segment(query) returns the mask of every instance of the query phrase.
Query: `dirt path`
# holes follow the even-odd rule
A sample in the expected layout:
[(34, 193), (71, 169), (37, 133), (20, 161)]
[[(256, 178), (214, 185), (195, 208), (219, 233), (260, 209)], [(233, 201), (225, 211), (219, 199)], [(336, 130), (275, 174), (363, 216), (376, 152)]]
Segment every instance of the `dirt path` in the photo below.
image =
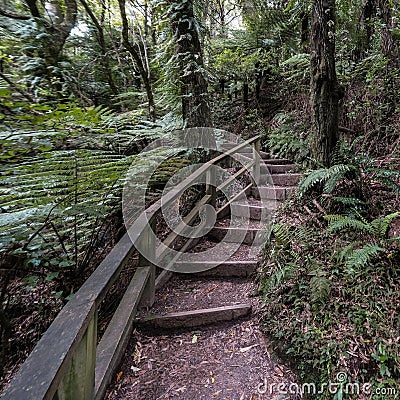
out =
[[(261, 332), (259, 320), (261, 298), (252, 296), (256, 291), (256, 285), (253, 281), (253, 277), (243, 278), (200, 278), (175, 275), (157, 294), (156, 302), (151, 310), (152, 314), (237, 304), (250, 301), (252, 306), (252, 313), (247, 317), (234, 321), (196, 328), (170, 330), (140, 329), (135, 330), (119, 370), (115, 375), (107, 393), (106, 399), (148, 400), (165, 399), (205, 400), (214, 399), (238, 400), (263, 399), (290, 399), (295, 397), (278, 395), (277, 385), (296, 382), (292, 373), (270, 355), (266, 339)], [(274, 390), (269, 390), (270, 384)]]

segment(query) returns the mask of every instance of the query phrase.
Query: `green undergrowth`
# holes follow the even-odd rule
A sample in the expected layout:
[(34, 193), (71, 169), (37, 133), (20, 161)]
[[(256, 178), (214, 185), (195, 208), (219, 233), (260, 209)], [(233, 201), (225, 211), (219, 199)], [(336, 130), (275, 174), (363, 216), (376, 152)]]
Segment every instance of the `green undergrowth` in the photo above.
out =
[[(166, 182), (177, 171), (190, 163), (178, 147), (165, 150), (161, 148), (141, 154), (143, 149), (154, 139), (168, 137), (172, 130), (166, 119), (155, 122), (144, 121), (138, 112), (115, 113), (103, 107), (81, 107), (73, 103), (52, 105), (17, 102), (6, 96), (0, 93), (0, 173), (2, 184), (0, 190), (0, 361), (0, 389), (7, 379), (2, 373), (9, 373), (31, 351), (34, 344), (47, 328), (58, 311), (72, 296), (110, 250), (124, 232), (121, 209), (122, 193), (128, 170), (145, 189), (148, 182), (146, 201), (151, 202), (160, 197)], [(155, 171), (147, 183), (146, 177), (149, 170)]]
[(263, 324), (266, 334), (273, 339), (278, 352), (296, 368), (301, 382), (315, 384), (317, 389), (332, 383), (315, 396), (306, 385), (305, 397), (314, 399), (395, 399), (400, 397), (400, 319), (399, 315), (400, 293), (400, 210), (398, 198), (398, 172), (381, 166), (378, 171), (372, 167), (372, 159), (366, 164), (366, 155), (347, 153), (342, 149), (334, 165), (330, 168), (310, 172), (299, 186), (299, 197), (290, 199), (282, 208), (275, 224), (271, 241), (266, 246), (260, 287), (263, 294)]

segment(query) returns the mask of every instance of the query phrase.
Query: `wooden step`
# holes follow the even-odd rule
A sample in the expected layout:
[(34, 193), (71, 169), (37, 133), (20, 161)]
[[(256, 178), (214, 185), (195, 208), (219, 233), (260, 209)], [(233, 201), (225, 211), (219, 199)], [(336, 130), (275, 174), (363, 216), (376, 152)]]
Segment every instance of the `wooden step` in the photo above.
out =
[(225, 306), (221, 307), (171, 313), (163, 315), (155, 315), (146, 317), (136, 321), (139, 324), (146, 327), (167, 329), (190, 328), (222, 322), (234, 320), (246, 316), (251, 313), (251, 309), (252, 307), (250, 303), (241, 304)]
[(277, 207), (277, 203), (273, 200), (267, 200), (263, 202), (256, 200), (256, 204), (254, 204), (254, 199), (253, 202), (248, 204), (244, 203), (235, 203), (231, 204), (230, 210), (230, 214), (239, 217), (249, 218), (253, 220), (265, 220), (268, 216), (268, 214), (276, 212)]
[(192, 270), (196, 271), (207, 268), (207, 265), (211, 266), (207, 270), (193, 274), (195, 276), (199, 276), (203, 277), (207, 276), (214, 277), (247, 277), (254, 273), (257, 267), (257, 261), (251, 261), (234, 260), (230, 261), (226, 261), (217, 265), (215, 261), (182, 262), (176, 262), (181, 270), (186, 269), (188, 273)]
[(296, 170), (296, 166), (293, 164), (281, 164), (283, 165), (277, 164), (267, 164), (268, 169), (271, 175), (272, 174), (276, 174), (287, 173), (287, 172)]
[(279, 159), (270, 158), (268, 159), (263, 159), (264, 163), (268, 165), (293, 165), (292, 161), (288, 159), (283, 159), (285, 158)]
[(252, 196), (258, 199), (263, 199), (263, 201), (273, 199), (280, 201), (286, 200), (289, 196), (295, 193), (297, 187), (285, 186), (260, 186), (252, 188)]
[(222, 241), (226, 243), (240, 243), (248, 245), (255, 244), (259, 244), (263, 243), (264, 239), (262, 234), (258, 235), (261, 230), (260, 228), (248, 227), (228, 227), (216, 226), (210, 231), (208, 235), (213, 238), (219, 241)]
[(294, 173), (290, 174), (285, 173), (283, 174), (275, 174), (271, 175), (273, 184), (277, 186), (297, 186), (300, 181), (302, 177), (302, 174), (298, 173)]

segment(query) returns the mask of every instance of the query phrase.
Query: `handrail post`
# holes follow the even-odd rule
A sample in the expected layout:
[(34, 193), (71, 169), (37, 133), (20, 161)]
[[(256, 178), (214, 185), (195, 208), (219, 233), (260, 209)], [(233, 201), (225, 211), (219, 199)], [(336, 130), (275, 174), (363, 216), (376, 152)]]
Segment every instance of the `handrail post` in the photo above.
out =
[(140, 253), (139, 256), (139, 260), (138, 264), (139, 268), (144, 267), (149, 267), (151, 268), (149, 276), (142, 298), (140, 305), (142, 307), (150, 307), (154, 304), (155, 298), (155, 285), (156, 267), (150, 260), (154, 260), (156, 251), (155, 247), (155, 243), (156, 221), (155, 214), (149, 220), (147, 225), (142, 232), (142, 234), (139, 240), (141, 241), (141, 247), (148, 256), (150, 258), (148, 259)]
[(260, 157), (261, 143), (260, 139), (256, 139), (258, 140), (253, 143), (253, 159), (254, 163), (253, 168), (253, 177), (255, 185), (259, 185), (260, 181)]
[(78, 399), (87, 400), (93, 400), (94, 396), (95, 374), (97, 335), (97, 325), (98, 313), (96, 311), (91, 320), (84, 335), (79, 344), (64, 376), (60, 383), (53, 400), (74, 400)]
[(217, 193), (216, 174), (216, 169), (213, 165), (207, 170), (206, 175), (206, 194), (211, 196), (209, 203), (210, 204), (215, 208), (216, 206)]

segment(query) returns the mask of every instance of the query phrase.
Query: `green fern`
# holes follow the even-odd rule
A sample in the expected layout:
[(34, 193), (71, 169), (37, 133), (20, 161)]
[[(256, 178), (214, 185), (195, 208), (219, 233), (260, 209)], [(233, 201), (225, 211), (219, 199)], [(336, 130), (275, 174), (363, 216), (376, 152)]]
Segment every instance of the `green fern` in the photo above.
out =
[(328, 222), (329, 224), (327, 231), (327, 234), (338, 232), (345, 230), (349, 230), (367, 233), (381, 239), (385, 238), (388, 230), (392, 221), (400, 215), (399, 211), (386, 216), (378, 218), (370, 222), (369, 222), (358, 213), (357, 212), (358, 219), (352, 217), (340, 215), (328, 215), (324, 217)]
[(303, 197), (306, 193), (313, 189), (318, 185), (324, 184), (323, 188), (323, 192), (329, 194), (333, 192), (337, 185), (343, 178), (347, 174), (351, 172), (355, 172), (356, 168), (352, 165), (340, 164), (338, 165), (334, 165), (329, 168), (324, 168), (312, 171), (301, 181), (299, 185), (298, 190), (299, 197)]
[(396, 212), (376, 219), (372, 221), (371, 222), (370, 224), (374, 235), (378, 237), (383, 239), (386, 238), (389, 228), (393, 220), (400, 216), (400, 212)]
[(284, 157), (289, 158), (295, 161), (301, 162), (305, 160), (309, 154), (308, 137), (306, 133), (307, 129), (303, 124), (297, 115), (293, 112), (289, 113), (281, 112), (274, 116), (271, 125), (271, 130), (268, 135), (268, 141), (267, 145), (271, 152), (277, 157)]
[(324, 270), (321, 264), (315, 262), (311, 262), (309, 274), (311, 278), (309, 283), (311, 304), (316, 308), (323, 304), (329, 297), (331, 289), (331, 280), (329, 279), (327, 271)]
[(328, 221), (329, 225), (326, 233), (329, 234), (346, 230), (359, 231), (369, 233), (373, 233), (373, 228), (365, 221), (353, 218), (348, 216), (338, 215), (328, 215), (323, 217)]
[(370, 222), (366, 221), (361, 215), (358, 215), (358, 219), (339, 215), (331, 215), (325, 216), (329, 223), (327, 233), (339, 233), (345, 231), (349, 231), (360, 234), (360, 240), (356, 240), (344, 247), (339, 249), (332, 257), (340, 263), (345, 263), (348, 273), (352, 273), (356, 269), (365, 268), (375, 258), (381, 253), (386, 252), (388, 247), (391, 243), (398, 243), (398, 238), (387, 239), (387, 233), (392, 222), (400, 213), (396, 212), (376, 219)]
[(298, 269), (298, 265), (294, 263), (289, 263), (283, 266), (276, 262), (275, 267), (275, 271), (267, 278), (263, 281), (262, 288), (265, 293), (274, 289), (279, 286), (285, 281), (291, 278), (294, 272)]
[(346, 257), (346, 267), (349, 269), (357, 268), (357, 269), (366, 267), (371, 260), (371, 259), (375, 258), (378, 254), (386, 251), (386, 249), (378, 245), (374, 244), (369, 244), (362, 247), (349, 252)]

